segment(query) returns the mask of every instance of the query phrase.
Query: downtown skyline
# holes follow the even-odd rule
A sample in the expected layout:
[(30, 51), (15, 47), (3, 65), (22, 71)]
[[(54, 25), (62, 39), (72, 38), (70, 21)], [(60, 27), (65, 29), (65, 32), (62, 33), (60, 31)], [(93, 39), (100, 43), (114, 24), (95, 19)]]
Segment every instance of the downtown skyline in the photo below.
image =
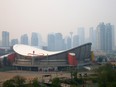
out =
[(10, 39), (14, 38), (18, 38), (23, 34), (27, 33), (29, 35), (33, 32), (41, 33), (43, 40), (47, 39), (47, 35), (52, 32), (59, 32), (63, 34), (63, 36), (65, 36), (69, 35), (69, 32), (73, 32), (77, 33), (77, 28), (80, 27), (84, 27), (85, 29), (86, 34), (88, 37), (88, 33), (87, 33), (90, 27), (94, 27), (95, 28), (99, 22), (110, 23), (116, 26), (116, 19), (115, 14), (116, 16), (116, 9), (115, 11), (116, 5), (115, 7), (116, 0), (73, 0), (49, 0), (33, 0), (35, 1), (29, 0), (0, 0), (0, 13), (1, 11), (0, 18), (0, 35), (2, 31), (7, 31), (11, 33)]
[(89, 35), (87, 38), (86, 35), (85, 28), (83, 27), (78, 28), (78, 33), (76, 32), (78, 34), (73, 34), (73, 32), (69, 32), (69, 35), (65, 36), (62, 33), (58, 32), (50, 33), (47, 35), (47, 39), (46, 42), (43, 40), (41, 34), (36, 32), (32, 32), (30, 37), (27, 33), (23, 34), (19, 37), (21, 39), (15, 38), (11, 39), (11, 40), (9, 39), (10, 35), (11, 34), (7, 31), (3, 31), (2, 34), (2, 41), (1, 39), (2, 45), (0, 46), (12, 46), (16, 44), (22, 44), (29, 45), (41, 48), (45, 46), (48, 49), (46, 50), (57, 51), (64, 50), (76, 47), (86, 43), (91, 42), (92, 44), (92, 49), (97, 50), (101, 50), (107, 52), (111, 52), (109, 51), (115, 50), (115, 45), (116, 47), (115, 40), (115, 28), (113, 24), (109, 23), (100, 22), (97, 26), (96, 28), (92, 27), (89, 28)]
[[(27, 35), (30, 39), (33, 32), (39, 34), (41, 37), (43, 42), (47, 42), (47, 38), (48, 36), (47, 35), (51, 33), (61, 33), (62, 34), (64, 38), (68, 36), (72, 37), (71, 36), (70, 32), (71, 33), (72, 32), (73, 37), (74, 35), (78, 35), (79, 34), (79, 30), (84, 29), (85, 35), (84, 33), (85, 37), (84, 35), (85, 39), (88, 39), (89, 38), (90, 28), (94, 28), (92, 29), (96, 30), (98, 25), (100, 23), (104, 23), (106, 22), (100, 22), (97, 24), (95, 25), (97, 26), (91, 26), (88, 28), (83, 27), (85, 26), (79, 27), (77, 27), (77, 28), (65, 33), (61, 32), (63, 31), (59, 32), (51, 31), (53, 32), (47, 32), (47, 34), (46, 35), (42, 35), (42, 33), (34, 31), (30, 32), (24, 32), (20, 34), (18, 34), (18, 29), (17, 32), (18, 36), (16, 37), (12, 37), (12, 35), (11, 31), (6, 31), (10, 33), (9, 40), (16, 39), (20, 40), (21, 36), (25, 34), (27, 34)], [(116, 32), (115, 27), (114, 25), (114, 32)], [(0, 35), (2, 36), (2, 32), (1, 30)], [(1, 38), (0, 36), (0, 40), (2, 40), (2, 37)], [(113, 25), (115, 24), (110, 23)], [(5, 31), (7, 30), (2, 30), (4, 31)], [(115, 37), (116, 39), (116, 34)], [(107, 24), (108, 23), (106, 23), (106, 24)], [(29, 39), (29, 41), (30, 41), (30, 40)]]

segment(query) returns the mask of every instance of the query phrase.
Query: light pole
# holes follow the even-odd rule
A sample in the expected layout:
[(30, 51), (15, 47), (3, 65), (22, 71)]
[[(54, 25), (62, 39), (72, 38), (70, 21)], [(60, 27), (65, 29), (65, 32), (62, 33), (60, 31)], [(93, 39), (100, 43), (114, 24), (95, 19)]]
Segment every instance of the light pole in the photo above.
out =
[(32, 60), (32, 65), (34, 65), (34, 57), (35, 51), (33, 51)]

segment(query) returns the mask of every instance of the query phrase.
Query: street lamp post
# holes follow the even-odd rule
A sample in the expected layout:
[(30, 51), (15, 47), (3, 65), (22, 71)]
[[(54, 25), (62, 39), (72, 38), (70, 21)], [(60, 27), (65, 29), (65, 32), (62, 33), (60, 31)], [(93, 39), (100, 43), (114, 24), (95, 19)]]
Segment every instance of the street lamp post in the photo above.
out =
[(35, 51), (33, 51), (32, 58), (32, 65), (34, 65), (34, 57)]

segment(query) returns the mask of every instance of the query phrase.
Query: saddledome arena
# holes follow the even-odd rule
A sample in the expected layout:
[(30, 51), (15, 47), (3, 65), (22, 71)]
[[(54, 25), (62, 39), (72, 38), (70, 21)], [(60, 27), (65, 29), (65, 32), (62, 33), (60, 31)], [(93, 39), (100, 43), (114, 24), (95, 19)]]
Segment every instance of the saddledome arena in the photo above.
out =
[(91, 43), (88, 43), (68, 50), (62, 51), (50, 52), (52, 51), (47, 51), (40, 49), (30, 46), (27, 45), (17, 44), (13, 46), (13, 49), (16, 54), (15, 59), (15, 63), (14, 61), (13, 65), (16, 68), (14, 69), (21, 70), (39, 71), (49, 71), (64, 70), (68, 68), (69, 67), (74, 66), (78, 66), (79, 63), (85, 63), (90, 62), (91, 56)]

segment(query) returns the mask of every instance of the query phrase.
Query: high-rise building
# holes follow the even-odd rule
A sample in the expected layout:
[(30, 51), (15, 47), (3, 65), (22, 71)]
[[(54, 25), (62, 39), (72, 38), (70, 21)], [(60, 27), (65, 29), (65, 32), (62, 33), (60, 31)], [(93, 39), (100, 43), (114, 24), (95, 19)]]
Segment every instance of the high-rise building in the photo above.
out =
[(66, 45), (65, 39), (63, 39), (62, 50), (66, 50), (66, 46), (67, 44)]
[(108, 23), (105, 25), (104, 23), (100, 23), (97, 27), (97, 47), (98, 49), (106, 52), (110, 52), (112, 49), (112, 47), (113, 43), (112, 45), (113, 39), (113, 35), (112, 31), (113, 33), (113, 28), (111, 24), (109, 23)]
[(90, 41), (92, 44), (93, 46), (94, 35), (94, 31), (92, 26), (89, 30), (89, 37)]
[(112, 27), (112, 50), (115, 50), (115, 28), (113, 24)]
[(62, 39), (62, 34), (60, 33), (56, 33), (54, 34), (48, 34), (48, 50), (53, 51), (57, 51), (64, 50), (65, 49), (64, 45), (65, 43), (63, 37)]
[(55, 51), (58, 51), (63, 50), (63, 41), (62, 34), (60, 33), (55, 33)]
[(89, 42), (93, 43), (92, 44), (92, 49), (95, 49), (96, 47), (96, 30), (92, 29), (94, 28), (92, 26), (89, 30)]
[(38, 33), (38, 44), (39, 48), (43, 48), (41, 47), (44, 46), (41, 35), (42, 34)]
[(79, 39), (78, 35), (74, 35), (73, 38), (73, 48), (78, 46), (79, 44)]
[(14, 44), (18, 44), (18, 39), (12, 39), (11, 42), (11, 46), (16, 45)]
[(34, 32), (33, 32), (31, 36), (31, 46), (38, 46), (38, 34)]
[(9, 32), (6, 31), (2, 31), (2, 46), (9, 46)]
[(21, 36), (21, 44), (29, 45), (28, 44), (28, 38), (27, 34), (25, 34)]
[(85, 28), (82, 27), (78, 28), (78, 32), (79, 40), (79, 45), (81, 45), (85, 43), (85, 34), (84, 29)]
[(68, 36), (66, 39), (66, 49), (71, 49), (71, 37)]
[(105, 35), (105, 24), (104, 23), (100, 23), (97, 27), (97, 49), (105, 51), (105, 38), (106, 40)]
[(105, 50), (108, 52), (112, 51), (112, 38), (113, 38), (112, 34), (113, 36), (112, 32), (113, 28), (112, 30), (112, 26), (109, 22), (107, 25), (106, 23), (106, 33), (105, 31), (106, 39), (105, 38), (106, 42), (105, 40), (106, 45)]
[(48, 50), (50, 51), (54, 51), (55, 49), (55, 35), (53, 34), (48, 34), (47, 40), (48, 42)]

